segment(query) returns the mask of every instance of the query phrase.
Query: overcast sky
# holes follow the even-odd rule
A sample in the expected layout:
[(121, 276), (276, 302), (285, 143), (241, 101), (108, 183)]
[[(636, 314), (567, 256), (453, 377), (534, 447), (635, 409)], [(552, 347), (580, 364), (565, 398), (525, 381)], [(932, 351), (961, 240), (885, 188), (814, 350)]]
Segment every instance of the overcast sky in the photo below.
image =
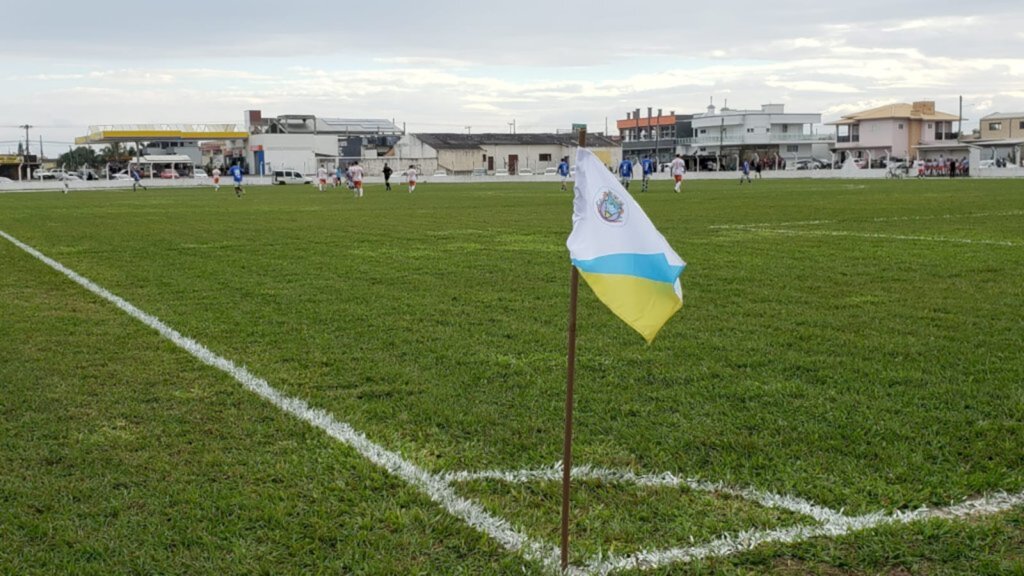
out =
[(16, 125), (30, 123), (34, 150), (41, 134), (49, 152), (61, 150), (93, 124), (241, 122), (243, 109), (262, 109), (265, 115), (308, 113), (329, 117), (393, 118), (411, 131), (507, 132), (513, 120), (519, 132), (552, 131), (580, 121), (599, 132), (636, 107), (702, 113), (710, 100), (736, 108), (756, 108), (765, 103), (785, 103), (787, 112), (819, 112), (827, 123), (843, 114), (893, 102), (933, 99), (941, 111), (958, 114), (958, 97), (964, 96), (965, 129), (976, 128), (980, 117), (991, 112), (1024, 111), (1024, 3), (1019, 0), (933, 0), (923, 3), (862, 0), (857, 2), (747, 1), (688, 6), (689, 2), (518, 1), (514, 2), (405, 1), (363, 2), (315, 0), (220, 2), (186, 0), (164, 3), (97, 1), (63, 3), (49, 11), (30, 1), (5, 4), (0, 50), (0, 154), (15, 148), (24, 134)]

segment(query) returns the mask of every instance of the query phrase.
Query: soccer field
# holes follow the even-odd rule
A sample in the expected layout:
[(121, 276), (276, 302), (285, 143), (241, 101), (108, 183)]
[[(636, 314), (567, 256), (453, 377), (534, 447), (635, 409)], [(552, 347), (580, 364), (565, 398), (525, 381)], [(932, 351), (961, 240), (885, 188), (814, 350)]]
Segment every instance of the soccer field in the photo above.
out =
[[(0, 536), (0, 573), (289, 574), (544, 574), (557, 567), (569, 263), (565, 242), (571, 226), (571, 196), (552, 184), (423, 184), (412, 194), (368, 185), (365, 198), (303, 186), (250, 188), (240, 200), (227, 188), (0, 195)], [(571, 562), (577, 574), (999, 574), (1024, 572), (1024, 188), (1020, 181), (919, 181), (766, 180), (740, 186), (735, 182), (687, 182), (681, 195), (661, 181), (636, 199), (688, 265), (681, 278), (686, 302), (650, 346), (580, 286)]]

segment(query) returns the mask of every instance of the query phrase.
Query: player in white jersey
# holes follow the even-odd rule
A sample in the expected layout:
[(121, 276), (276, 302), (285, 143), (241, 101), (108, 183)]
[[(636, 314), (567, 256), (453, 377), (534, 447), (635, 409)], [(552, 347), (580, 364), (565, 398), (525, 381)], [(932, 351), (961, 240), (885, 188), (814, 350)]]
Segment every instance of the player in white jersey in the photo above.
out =
[(213, 178), (213, 182), (215, 191), (219, 191), (220, 185), (221, 169), (220, 171), (219, 167), (213, 169), (212, 174)]
[(681, 189), (683, 175), (686, 173), (685, 163), (682, 158), (681, 154), (677, 154), (670, 164), (670, 170), (675, 182), (674, 189), (675, 193), (679, 193)]
[(411, 193), (415, 190), (416, 182), (417, 172), (414, 165), (410, 165), (408, 169), (405, 173), (409, 187), (408, 192)]
[(327, 183), (327, 171), (325, 167), (321, 165), (317, 170), (318, 188), (319, 191), (324, 191), (325, 187)]
[(349, 169), (350, 174), (353, 184), (353, 191), (356, 198), (360, 198), (364, 195), (362, 184), (363, 183), (364, 171), (362, 167), (358, 163), (358, 161), (354, 161), (352, 165)]

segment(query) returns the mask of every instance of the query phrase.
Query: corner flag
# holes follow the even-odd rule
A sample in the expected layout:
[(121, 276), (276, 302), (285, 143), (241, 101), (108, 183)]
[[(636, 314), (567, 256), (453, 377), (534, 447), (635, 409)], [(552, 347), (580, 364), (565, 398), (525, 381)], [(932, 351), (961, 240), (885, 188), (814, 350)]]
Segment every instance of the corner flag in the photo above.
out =
[(596, 156), (582, 146), (577, 151), (573, 227), (567, 243), (573, 265), (577, 268), (597, 297), (621, 319), (638, 332), (650, 343), (664, 324), (682, 305), (682, 290), (678, 278), (686, 265), (654, 226), (642, 209)]

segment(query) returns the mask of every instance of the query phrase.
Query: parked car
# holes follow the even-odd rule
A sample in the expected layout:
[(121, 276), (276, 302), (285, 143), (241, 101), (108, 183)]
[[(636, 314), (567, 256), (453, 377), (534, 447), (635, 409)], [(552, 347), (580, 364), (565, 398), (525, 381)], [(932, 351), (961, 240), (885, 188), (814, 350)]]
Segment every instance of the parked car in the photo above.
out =
[(980, 160), (978, 167), (981, 168), (992, 168), (996, 167), (996, 159), (988, 159), (986, 160)]
[(193, 173), (193, 178), (208, 178), (208, 176), (205, 170), (196, 168)]
[(272, 175), (272, 183), (281, 185), (290, 184), (307, 184), (312, 183), (312, 178), (302, 175), (299, 171), (291, 169), (285, 169), (281, 170), (275, 170)]
[(174, 169), (170, 168), (165, 168), (160, 172), (159, 177), (162, 179), (176, 179), (181, 177)]
[(518, 175), (521, 176), (533, 176), (534, 172), (530, 169), (521, 169), (523, 170), (519, 170)]
[(127, 171), (120, 171), (110, 176), (110, 179), (117, 180), (132, 180), (131, 174)]
[(51, 171), (44, 169), (39, 169), (34, 172), (32, 178), (40, 180), (55, 179), (55, 177)]
[(5, 177), (0, 177), (0, 184), (2, 184), (13, 183), (13, 180), (9, 178)]
[(557, 167), (546, 167), (543, 174), (546, 176), (555, 175), (557, 175)]

